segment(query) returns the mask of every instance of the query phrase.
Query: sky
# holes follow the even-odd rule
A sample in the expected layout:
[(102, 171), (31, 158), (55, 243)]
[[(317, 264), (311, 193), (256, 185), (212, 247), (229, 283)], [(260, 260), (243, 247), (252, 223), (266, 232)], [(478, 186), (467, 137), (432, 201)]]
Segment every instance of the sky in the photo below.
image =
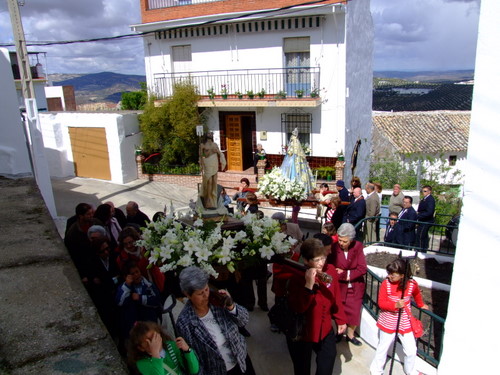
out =
[[(370, 0), (375, 34), (373, 67), (375, 71), (389, 70), (408, 71), (441, 70), (466, 70), (474, 68), (480, 0)], [(140, 23), (140, 0), (25, 0), (25, 5), (20, 8), (25, 33), (27, 41), (56, 41), (106, 37), (132, 33), (130, 25)], [(143, 44), (141, 38), (38, 47), (30, 47), (29, 51), (47, 51), (47, 61), (41, 61), (48, 73), (71, 73), (76, 74), (109, 71), (126, 74), (144, 74)], [(0, 0), (0, 43), (13, 43), (12, 28), (6, 0)]]

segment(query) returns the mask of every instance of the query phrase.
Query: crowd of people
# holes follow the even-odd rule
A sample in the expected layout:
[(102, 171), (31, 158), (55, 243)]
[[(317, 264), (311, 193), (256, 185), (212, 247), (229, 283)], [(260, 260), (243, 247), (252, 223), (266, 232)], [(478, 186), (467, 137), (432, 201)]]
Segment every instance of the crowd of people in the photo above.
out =
[[(316, 216), (326, 223), (332, 223), (335, 229), (343, 223), (350, 223), (356, 226), (356, 240), (368, 243), (376, 243), (381, 241), (380, 230), (380, 222), (382, 198), (382, 187), (380, 183), (370, 182), (365, 185), (365, 195), (363, 193), (359, 179), (355, 176), (351, 182), (351, 189), (347, 190), (344, 181), (338, 179), (335, 191), (330, 191), (327, 183), (322, 183), (316, 196), (319, 203)], [(428, 185), (424, 186), (421, 191), (423, 196), (416, 211), (413, 207), (413, 198), (403, 193), (399, 184), (395, 184), (389, 200), (389, 214), (383, 242), (396, 247), (410, 248), (414, 247), (425, 253), (429, 247), (429, 229), (434, 222), (435, 208), (435, 200), (432, 194), (432, 187)], [(363, 225), (356, 225), (362, 221)]]
[[(325, 220), (320, 232), (307, 239), (298, 224), (288, 221), (282, 212), (277, 212), (271, 217), (278, 222), (283, 233), (297, 240), (288, 257), (305, 266), (306, 271), (281, 264), (274, 264), (271, 273), (265, 264), (240, 273), (240, 279), (226, 289), (211, 289), (212, 282), (206, 272), (196, 267), (188, 267), (177, 275), (163, 274), (158, 267), (149, 265), (143, 249), (136, 245), (141, 236), (141, 229), (151, 221), (135, 202), (128, 202), (125, 213), (108, 201), (96, 207), (83, 203), (77, 204), (74, 216), (68, 219), (64, 242), (84, 284), (109, 332), (115, 340), (122, 355), (130, 361), (132, 371), (143, 374), (256, 374), (247, 351), (245, 337), (252, 335), (244, 328), (256, 303), (262, 311), (268, 311), (267, 281), (271, 277), (275, 302), (286, 297), (292, 310), (306, 317), (300, 340), (286, 339), (295, 375), (310, 373), (312, 351), (316, 354), (316, 375), (330, 375), (334, 367), (337, 343), (344, 339), (351, 345), (359, 346), (363, 343), (355, 333), (360, 323), (367, 268), (361, 240), (380, 241), (379, 225), (381, 185), (369, 182), (365, 186), (364, 197), (359, 179), (353, 179), (349, 190), (341, 180), (337, 181), (335, 191), (330, 191), (327, 184), (320, 185), (318, 215)], [(433, 219), (434, 203), (429, 185), (422, 188), (424, 196), (417, 212), (412, 207), (412, 198), (404, 195), (396, 184), (390, 201), (391, 219), (388, 223), (384, 240), (393, 244), (425, 246), (426, 229), (400, 219), (415, 220), (431, 223)], [(381, 286), (379, 299), (382, 312), (378, 324), (380, 331), (380, 343), (370, 371), (381, 375), (389, 341), (397, 334), (392, 321), (394, 313), (408, 305), (412, 296), (420, 307), (425, 307), (415, 281), (408, 282), (404, 292), (397, 289), (403, 273), (399, 264), (387, 266), (388, 277)], [(177, 320), (175, 337), (169, 337), (162, 329), (162, 307), (166, 297), (172, 293), (186, 298), (186, 303)], [(243, 178), (237, 193), (232, 197), (241, 213), (262, 215), (257, 197), (249, 188), (250, 182)], [(398, 332), (406, 351), (405, 373), (411, 374), (414, 367), (416, 347), (412, 341), (411, 329), (406, 322)], [(354, 225), (368, 217), (362, 231)], [(233, 206), (230, 198), (223, 189), (225, 204)], [(279, 332), (275, 322), (270, 321), (270, 331)], [(325, 281), (321, 274), (329, 274), (329, 281)], [(254, 280), (257, 285), (257, 299), (254, 294)], [(164, 216), (159, 211), (152, 220)]]

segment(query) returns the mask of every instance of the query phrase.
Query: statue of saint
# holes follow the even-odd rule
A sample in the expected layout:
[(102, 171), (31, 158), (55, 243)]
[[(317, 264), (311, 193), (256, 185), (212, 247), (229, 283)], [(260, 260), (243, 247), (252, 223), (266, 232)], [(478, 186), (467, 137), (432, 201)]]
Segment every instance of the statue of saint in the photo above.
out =
[(200, 164), (202, 172), (202, 184), (200, 194), (205, 209), (218, 209), (218, 200), (219, 196), (217, 193), (217, 175), (219, 168), (219, 161), (223, 171), (227, 163), (217, 144), (213, 140), (213, 133), (210, 132), (205, 135), (203, 140), (200, 145), (200, 149), (199, 153), (200, 157)]

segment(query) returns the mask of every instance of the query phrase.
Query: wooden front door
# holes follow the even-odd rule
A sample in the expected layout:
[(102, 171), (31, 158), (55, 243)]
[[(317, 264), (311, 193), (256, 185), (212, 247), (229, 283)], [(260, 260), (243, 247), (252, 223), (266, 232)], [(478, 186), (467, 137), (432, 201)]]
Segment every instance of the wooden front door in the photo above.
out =
[(239, 171), (243, 170), (243, 158), (242, 135), (242, 127), (241, 116), (237, 115), (226, 115), (226, 135), (227, 157), (227, 169), (230, 170)]
[(75, 169), (75, 175), (79, 177), (96, 178), (96, 179), (111, 180), (111, 176), (109, 162), (109, 158), (105, 128), (91, 128), (69, 127), (69, 132)]

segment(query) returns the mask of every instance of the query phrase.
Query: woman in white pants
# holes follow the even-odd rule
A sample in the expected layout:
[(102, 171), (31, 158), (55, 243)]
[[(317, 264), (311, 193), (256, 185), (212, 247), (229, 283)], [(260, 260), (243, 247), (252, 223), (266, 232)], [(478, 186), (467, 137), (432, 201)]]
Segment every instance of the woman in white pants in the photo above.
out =
[[(416, 281), (412, 279), (407, 274), (408, 279), (405, 286), (404, 297), (402, 298), (403, 279), (405, 272), (405, 262), (401, 259), (396, 259), (386, 267), (388, 275), (381, 285), (378, 298), (378, 304), (381, 309), (377, 323), (379, 330), (379, 343), (377, 347), (375, 357), (372, 362), (370, 368), (371, 375), (382, 375), (384, 372), (384, 367), (388, 351), (395, 339), (396, 329), (402, 345), (405, 356), (404, 363), (404, 372), (408, 375), (415, 375), (419, 373), (415, 368), (417, 350), (415, 338), (413, 334), (408, 313), (407, 312), (411, 306), (411, 298), (413, 297), (419, 308), (428, 309), (428, 305), (424, 304), (420, 290)], [(399, 309), (402, 309), (399, 327), (397, 325)]]

